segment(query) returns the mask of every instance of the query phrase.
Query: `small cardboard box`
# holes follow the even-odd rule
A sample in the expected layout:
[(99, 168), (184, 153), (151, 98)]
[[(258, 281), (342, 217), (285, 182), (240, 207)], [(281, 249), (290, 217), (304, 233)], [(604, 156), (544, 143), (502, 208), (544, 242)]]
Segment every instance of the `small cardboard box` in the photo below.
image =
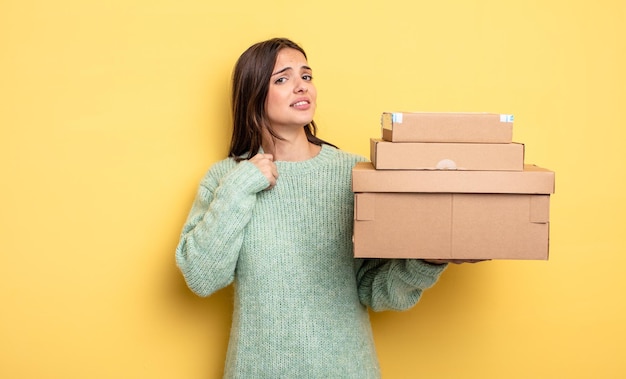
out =
[(411, 112), (384, 112), (381, 117), (382, 135), (383, 140), (395, 142), (448, 142), (471, 143), (512, 143), (513, 116), (509, 115), (489, 113), (445, 113)]
[(441, 170), (457, 170), (522, 171), (524, 166), (524, 145), (519, 143), (498, 144), (493, 143), (397, 143), (372, 138), (370, 148), (370, 159), (376, 169)]
[(554, 172), (534, 165), (524, 164), (524, 171), (473, 171), (451, 170), (376, 170), (371, 162), (359, 162), (352, 168), (352, 192), (411, 192), (434, 193), (498, 193), (521, 194), (549, 194), (554, 193), (555, 178)]
[(507, 194), (420, 193), (355, 193), (354, 256), (360, 258), (411, 258), (452, 259), (548, 259), (549, 231), (549, 195)]

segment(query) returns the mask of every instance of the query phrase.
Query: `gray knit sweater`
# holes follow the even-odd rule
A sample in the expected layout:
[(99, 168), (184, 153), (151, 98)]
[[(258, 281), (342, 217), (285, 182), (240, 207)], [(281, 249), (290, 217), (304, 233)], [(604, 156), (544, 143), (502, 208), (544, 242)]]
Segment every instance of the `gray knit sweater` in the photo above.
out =
[(353, 259), (352, 252), (353, 197), (351, 189), (351, 168), (364, 158), (324, 145), (317, 157), (301, 162), (276, 162), (279, 175), (275, 188), (264, 191), (269, 182), (253, 164), (226, 159), (215, 164), (201, 182), (198, 193), (183, 230), (176, 252), (176, 261), (190, 288), (200, 296), (207, 296), (233, 282), (235, 286), (234, 314), (224, 376), (228, 378), (379, 378), (380, 374), (366, 305), (377, 311), (386, 309), (403, 310), (415, 305), (424, 290), (435, 283), (445, 266), (435, 266), (416, 260)]

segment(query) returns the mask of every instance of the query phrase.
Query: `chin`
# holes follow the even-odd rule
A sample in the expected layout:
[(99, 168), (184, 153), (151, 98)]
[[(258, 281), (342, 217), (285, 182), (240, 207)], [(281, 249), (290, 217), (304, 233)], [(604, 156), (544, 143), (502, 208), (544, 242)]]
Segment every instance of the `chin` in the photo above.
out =
[(313, 117), (311, 116), (306, 116), (308, 117), (304, 117), (298, 118), (298, 119), (297, 123), (302, 125), (303, 126), (309, 124), (313, 121)]

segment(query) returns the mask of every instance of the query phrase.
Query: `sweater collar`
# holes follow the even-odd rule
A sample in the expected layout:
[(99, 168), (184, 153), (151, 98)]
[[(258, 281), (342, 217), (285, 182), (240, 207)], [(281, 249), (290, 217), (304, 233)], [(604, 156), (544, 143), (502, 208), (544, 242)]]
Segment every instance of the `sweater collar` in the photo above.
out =
[[(275, 161), (279, 174), (280, 175), (296, 175), (305, 173), (323, 165), (327, 162), (331, 161), (338, 151), (334, 147), (324, 144), (322, 144), (320, 152), (314, 157), (308, 160), (292, 162), (288, 161)], [(259, 152), (262, 153), (263, 149), (261, 148)]]

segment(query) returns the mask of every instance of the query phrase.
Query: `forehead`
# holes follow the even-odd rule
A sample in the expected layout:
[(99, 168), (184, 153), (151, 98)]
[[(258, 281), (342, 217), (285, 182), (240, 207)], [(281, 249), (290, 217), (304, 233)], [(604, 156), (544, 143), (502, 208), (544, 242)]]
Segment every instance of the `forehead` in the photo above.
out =
[(307, 61), (304, 55), (299, 51), (295, 49), (291, 48), (282, 48), (278, 53), (275, 64), (275, 68), (280, 68), (287, 67), (298, 68), (304, 65), (307, 65)]

